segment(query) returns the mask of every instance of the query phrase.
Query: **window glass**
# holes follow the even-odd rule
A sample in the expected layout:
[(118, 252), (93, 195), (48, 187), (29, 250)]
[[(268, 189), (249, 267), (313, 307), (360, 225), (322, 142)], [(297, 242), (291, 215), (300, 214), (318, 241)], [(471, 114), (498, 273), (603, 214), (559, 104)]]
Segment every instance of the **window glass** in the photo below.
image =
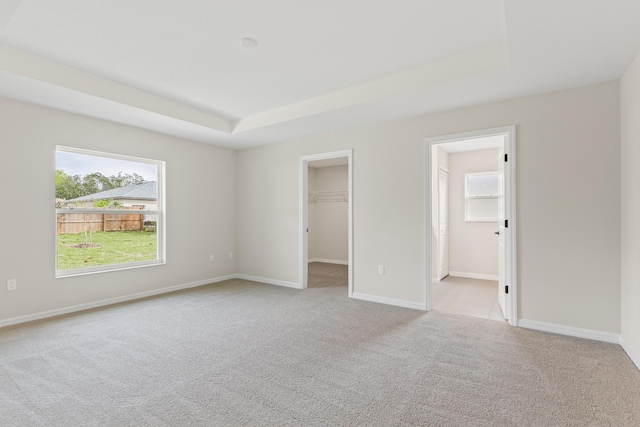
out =
[(487, 172), (483, 173), (473, 173), (465, 174), (465, 221), (499, 221), (499, 200), (501, 196), (501, 178), (499, 172)]
[(492, 174), (467, 174), (467, 191), (469, 196), (491, 196), (489, 195), (497, 196), (499, 193), (499, 178), (498, 174)]
[(56, 192), (55, 196), (56, 216), (56, 273), (57, 277), (164, 263), (163, 214), (164, 162), (160, 161), (64, 147), (58, 147), (56, 153)]

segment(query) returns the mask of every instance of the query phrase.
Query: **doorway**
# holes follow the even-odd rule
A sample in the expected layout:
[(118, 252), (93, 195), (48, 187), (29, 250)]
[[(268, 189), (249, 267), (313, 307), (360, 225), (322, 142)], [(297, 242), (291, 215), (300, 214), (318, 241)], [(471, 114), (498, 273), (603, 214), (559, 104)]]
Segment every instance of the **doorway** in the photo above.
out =
[[(300, 206), (300, 266), (300, 288), (338, 286), (346, 280), (347, 295), (351, 297), (353, 293), (353, 211), (352, 190), (353, 186), (352, 169), (352, 149), (300, 157), (300, 192), (299, 196)], [(346, 249), (344, 244), (346, 239)]]
[(434, 308), (494, 319), (507, 319), (512, 326), (517, 324), (517, 293), (515, 264), (515, 126), (425, 139), (426, 185), (426, 247), (427, 251), (425, 296), (427, 311)]

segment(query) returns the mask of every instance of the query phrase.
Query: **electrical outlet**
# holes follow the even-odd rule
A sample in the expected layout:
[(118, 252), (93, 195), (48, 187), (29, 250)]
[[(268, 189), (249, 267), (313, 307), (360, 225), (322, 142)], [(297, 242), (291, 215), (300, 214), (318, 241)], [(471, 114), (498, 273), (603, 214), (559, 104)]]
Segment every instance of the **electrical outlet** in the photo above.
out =
[(385, 274), (385, 270), (384, 265), (379, 265), (378, 268), (378, 273), (379, 275), (383, 275)]
[(229, 259), (233, 259), (234, 255), (233, 252), (229, 252), (228, 257)]
[(17, 286), (17, 280), (15, 279), (11, 279), (7, 280), (7, 290), (10, 291), (16, 290)]
[(210, 257), (210, 262), (213, 262), (215, 258), (214, 254), (211, 254)]

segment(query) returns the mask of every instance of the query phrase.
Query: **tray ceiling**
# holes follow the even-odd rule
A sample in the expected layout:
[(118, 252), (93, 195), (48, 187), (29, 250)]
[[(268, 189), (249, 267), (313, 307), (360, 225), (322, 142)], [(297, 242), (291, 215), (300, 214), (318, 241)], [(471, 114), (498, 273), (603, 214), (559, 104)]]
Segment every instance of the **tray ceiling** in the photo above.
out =
[[(218, 0), (107, 2), (92, 0), (5, 0), (0, 6), (0, 95), (227, 147), (242, 148), (515, 97), (619, 78), (640, 48), (640, 0), (587, 1), (417, 0), (390, 1)], [(244, 47), (242, 39), (248, 37), (257, 40), (256, 47)]]

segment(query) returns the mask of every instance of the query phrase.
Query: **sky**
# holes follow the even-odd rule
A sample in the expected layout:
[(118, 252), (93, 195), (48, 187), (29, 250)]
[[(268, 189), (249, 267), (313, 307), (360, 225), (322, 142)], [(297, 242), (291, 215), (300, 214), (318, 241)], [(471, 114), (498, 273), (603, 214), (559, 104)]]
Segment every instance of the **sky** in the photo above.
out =
[(157, 181), (157, 165), (132, 161), (82, 154), (59, 151), (56, 151), (56, 169), (60, 169), (70, 176), (77, 175), (82, 176), (96, 172), (99, 172), (106, 176), (118, 175), (119, 172), (131, 174), (135, 172), (140, 175), (147, 181)]

